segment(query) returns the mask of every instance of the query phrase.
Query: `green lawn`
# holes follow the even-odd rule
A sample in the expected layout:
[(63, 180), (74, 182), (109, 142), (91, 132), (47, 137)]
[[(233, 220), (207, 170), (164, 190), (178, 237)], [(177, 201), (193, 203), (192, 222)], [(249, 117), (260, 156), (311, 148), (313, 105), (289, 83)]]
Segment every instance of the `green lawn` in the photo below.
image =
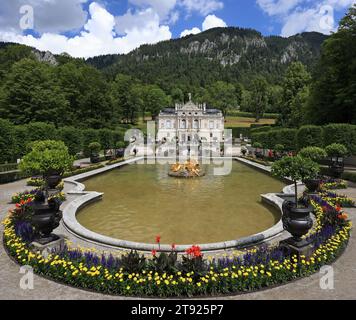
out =
[[(226, 118), (225, 127), (233, 128), (238, 127), (250, 127), (252, 124), (256, 124), (255, 119), (254, 118), (236, 117), (229, 116)], [(261, 119), (257, 124), (260, 124), (271, 125), (275, 124), (276, 120), (277, 119)]]

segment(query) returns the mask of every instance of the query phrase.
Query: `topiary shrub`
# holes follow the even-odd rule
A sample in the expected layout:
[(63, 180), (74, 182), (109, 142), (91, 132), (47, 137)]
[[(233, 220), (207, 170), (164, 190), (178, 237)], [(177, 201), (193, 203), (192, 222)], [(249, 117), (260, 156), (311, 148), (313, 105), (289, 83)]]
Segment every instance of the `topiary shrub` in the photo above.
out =
[(23, 158), (19, 165), (20, 170), (24, 173), (30, 175), (41, 175), (47, 177), (53, 174), (57, 174), (62, 175), (65, 171), (71, 169), (74, 159), (73, 157), (69, 155), (68, 149), (62, 141), (44, 140), (46, 141), (37, 141), (32, 144), (32, 150), (26, 155)]
[(91, 143), (90, 143), (88, 147), (91, 152), (91, 154), (99, 154), (101, 150), (101, 144), (98, 142), (93, 142)]
[(281, 153), (285, 151), (285, 149), (284, 145), (280, 144), (276, 144), (274, 148), (273, 147), (274, 151)]
[(254, 142), (252, 145), (253, 148), (258, 149), (262, 149), (262, 147), (263, 147), (261, 143), (257, 142)]
[(126, 144), (127, 145), (124, 141), (118, 141), (116, 144), (116, 148), (121, 149), (126, 148)]
[(94, 141), (100, 141), (98, 133), (98, 130), (91, 129), (87, 129), (82, 131), (82, 139), (84, 156), (87, 157), (89, 157), (91, 153), (91, 151), (89, 148), (90, 143), (91, 143)]
[(322, 128), (318, 126), (309, 125), (307, 126), (303, 126), (298, 130), (297, 135), (297, 146), (299, 150), (300, 150), (306, 147), (313, 146), (322, 147), (324, 144), (323, 136), (323, 132)]
[(295, 202), (298, 206), (297, 181), (302, 181), (314, 179), (318, 177), (320, 170), (319, 165), (310, 159), (299, 156), (293, 157), (285, 157), (280, 160), (275, 162), (272, 166), (272, 173), (273, 175), (282, 179), (285, 178), (290, 178), (294, 182), (295, 188)]
[(88, 148), (90, 151), (90, 159), (91, 163), (98, 163), (102, 160), (100, 158), (101, 144), (98, 142), (93, 142), (89, 144)]
[(317, 147), (305, 147), (307, 148), (303, 148), (298, 154), (304, 158), (307, 158), (312, 160), (316, 162), (318, 162), (326, 158), (327, 157), (327, 153), (326, 152), (323, 148)]
[(326, 152), (329, 157), (343, 157), (347, 155), (348, 153), (348, 151), (346, 147), (342, 144), (337, 143), (333, 143), (333, 144), (327, 146), (325, 149)]

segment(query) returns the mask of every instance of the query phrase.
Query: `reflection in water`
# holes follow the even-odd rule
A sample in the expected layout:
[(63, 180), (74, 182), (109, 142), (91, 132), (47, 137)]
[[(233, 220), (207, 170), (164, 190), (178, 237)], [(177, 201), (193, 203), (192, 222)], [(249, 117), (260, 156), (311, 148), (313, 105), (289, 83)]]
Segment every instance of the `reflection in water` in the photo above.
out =
[(218, 242), (235, 239), (262, 231), (274, 225), (278, 217), (278, 213), (264, 206), (260, 200), (260, 194), (271, 192), (280, 192), (283, 187), (283, 183), (244, 165), (234, 162), (232, 173), (227, 176), (213, 176), (213, 166), (204, 165), (206, 176), (194, 179), (181, 179), (168, 176), (169, 165), (130, 165), (92, 178), (85, 182), (86, 190), (104, 192), (104, 199), (85, 208), (78, 214), (78, 221), (88, 229), (108, 236), (132, 241), (153, 243), (155, 235), (161, 235), (163, 243), (189, 244)]

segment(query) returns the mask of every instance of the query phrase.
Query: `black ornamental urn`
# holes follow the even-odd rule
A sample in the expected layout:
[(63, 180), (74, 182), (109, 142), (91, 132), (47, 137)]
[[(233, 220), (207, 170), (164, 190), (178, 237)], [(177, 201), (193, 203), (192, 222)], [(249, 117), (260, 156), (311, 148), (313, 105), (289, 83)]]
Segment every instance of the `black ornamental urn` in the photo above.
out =
[(36, 195), (32, 205), (33, 210), (33, 214), (31, 219), (31, 223), (35, 230), (36, 236), (35, 241), (41, 244), (47, 244), (60, 238), (52, 233), (52, 231), (58, 227), (61, 219), (62, 219), (62, 213), (60, 209), (61, 202), (56, 197), (46, 201), (43, 191), (39, 191)]
[(99, 163), (100, 161), (100, 155), (97, 153), (92, 153), (90, 156), (90, 162), (93, 164)]
[(344, 158), (342, 157), (332, 157), (330, 160), (330, 162), (329, 169), (332, 176), (332, 177), (337, 178), (341, 178), (341, 177), (344, 172)]
[(309, 193), (315, 193), (319, 190), (320, 184), (320, 179), (308, 179), (303, 181), (305, 185), (308, 190)]
[(45, 180), (48, 188), (51, 189), (55, 189), (59, 183), (60, 183), (62, 179), (62, 175), (60, 172), (52, 171), (45, 175)]
[(339, 164), (334, 164), (330, 166), (330, 172), (332, 176), (332, 177), (337, 178), (341, 178), (342, 175), (344, 171), (344, 166)]
[(293, 236), (292, 241), (295, 246), (300, 246), (305, 244), (302, 237), (307, 234), (312, 227), (313, 226), (313, 222), (309, 213), (313, 210), (311, 206), (304, 207), (298, 208), (294, 202), (286, 200), (283, 204), (282, 208), (283, 210), (283, 215), (282, 220), (284, 229), (289, 232)]

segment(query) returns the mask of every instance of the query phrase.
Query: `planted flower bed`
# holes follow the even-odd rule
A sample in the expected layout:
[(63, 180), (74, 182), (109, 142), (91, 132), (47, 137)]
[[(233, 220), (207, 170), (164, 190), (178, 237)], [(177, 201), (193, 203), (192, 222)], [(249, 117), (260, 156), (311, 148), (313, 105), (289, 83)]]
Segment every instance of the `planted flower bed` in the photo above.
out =
[(320, 188), (324, 190), (331, 190), (342, 189), (346, 189), (347, 187), (347, 182), (341, 179), (338, 179), (326, 178), (321, 181)]
[[(30, 200), (31, 201), (34, 199), (37, 193), (40, 189), (41, 188), (38, 188), (28, 191), (21, 192), (13, 194), (11, 199), (11, 203), (16, 204), (18, 204), (22, 202)], [(53, 196), (52, 197), (52, 198), (56, 197), (57, 198), (62, 202), (66, 200), (66, 197), (64, 192), (59, 192)], [(57, 190), (60, 191), (63, 189), (60, 189), (61, 185), (59, 185)]]
[(336, 206), (337, 205), (341, 206), (339, 207), (348, 208), (355, 207), (355, 202), (350, 198), (344, 195), (339, 195), (336, 193), (328, 191), (324, 191), (323, 193), (322, 191), (322, 198), (329, 203), (330, 203)]
[[(319, 270), (321, 266), (332, 263), (342, 252), (346, 246), (350, 235), (351, 225), (341, 207), (330, 202), (324, 195), (312, 196), (311, 202), (317, 220), (314, 229), (305, 237), (314, 242), (314, 251), (310, 257), (292, 255), (278, 247), (271, 248), (264, 246), (244, 252), (246, 253), (232, 258), (212, 259), (206, 259), (198, 246), (194, 246), (181, 257), (175, 252), (175, 245), (169, 254), (159, 252), (160, 237), (156, 237), (157, 251), (153, 251), (151, 257), (144, 256), (134, 252), (120, 256), (102, 254), (89, 250), (78, 249), (67, 246), (47, 256), (29, 250), (29, 242), (33, 231), (30, 222), (20, 220), (15, 211), (11, 211), (5, 221), (4, 242), (9, 254), (21, 265), (29, 265), (33, 267), (35, 272), (59, 282), (80, 288), (93, 290), (108, 294), (135, 296), (154, 296), (165, 297), (234, 294), (253, 291), (288, 282), (303, 277), (308, 276)], [(28, 202), (24, 202), (19, 206), (28, 206)]]

